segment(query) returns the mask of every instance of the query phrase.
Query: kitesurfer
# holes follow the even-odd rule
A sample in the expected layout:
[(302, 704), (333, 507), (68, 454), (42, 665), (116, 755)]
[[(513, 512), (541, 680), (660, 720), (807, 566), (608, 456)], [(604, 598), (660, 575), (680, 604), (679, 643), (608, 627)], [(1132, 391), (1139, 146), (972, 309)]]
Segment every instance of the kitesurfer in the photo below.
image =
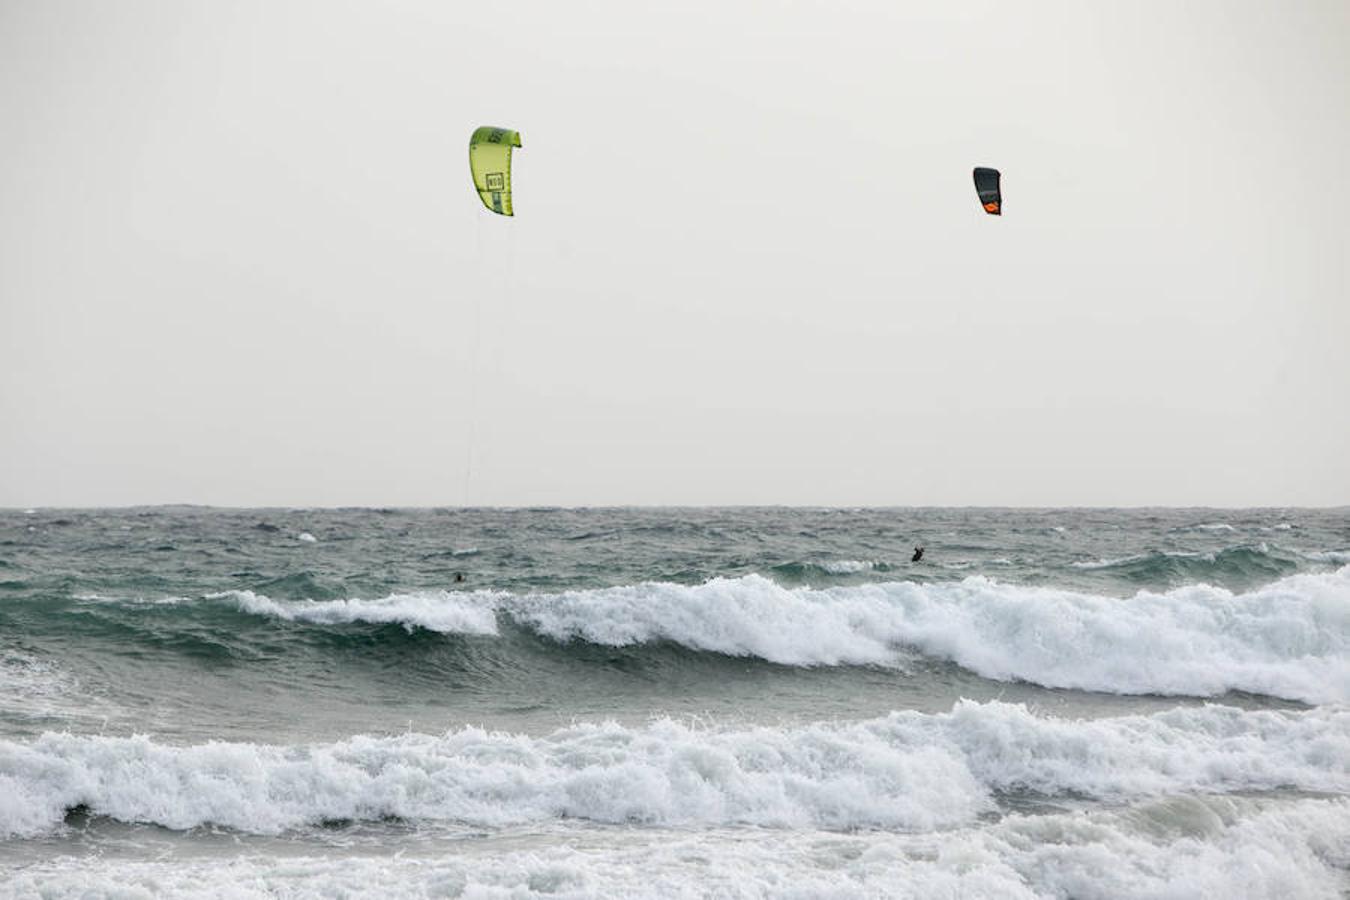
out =
[(922, 560), (925, 548), (921, 546), (916, 546), (911, 560), (912, 563), (916, 563)]

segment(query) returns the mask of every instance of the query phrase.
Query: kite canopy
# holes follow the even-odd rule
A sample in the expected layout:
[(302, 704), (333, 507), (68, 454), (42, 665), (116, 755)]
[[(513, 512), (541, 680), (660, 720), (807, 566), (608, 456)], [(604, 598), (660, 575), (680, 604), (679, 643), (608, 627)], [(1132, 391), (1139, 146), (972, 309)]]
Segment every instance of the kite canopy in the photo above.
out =
[(469, 148), (470, 167), (475, 186), (485, 206), (496, 213), (507, 216), (513, 216), (510, 167), (512, 147), (522, 147), (519, 132), (490, 126), (476, 128), (471, 138)]
[(997, 169), (978, 167), (973, 170), (974, 183), (980, 202), (987, 213), (993, 215), (1001, 215), (1000, 173)]

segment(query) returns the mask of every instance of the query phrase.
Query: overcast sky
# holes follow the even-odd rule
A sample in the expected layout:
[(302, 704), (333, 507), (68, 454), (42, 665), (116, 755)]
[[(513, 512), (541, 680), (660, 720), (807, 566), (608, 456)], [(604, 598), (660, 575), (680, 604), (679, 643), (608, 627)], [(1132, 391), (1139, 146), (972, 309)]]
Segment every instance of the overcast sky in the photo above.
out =
[[(1350, 2), (980, 3), (511, 0), (507, 2), (256, 2), (0, 0), (0, 506), (201, 503), (232, 505), (842, 504), (846, 505), (1335, 505), (1350, 499)], [(525, 146), (514, 154), (515, 219), (492, 216), (474, 194), (467, 166), (467, 137), (482, 123), (519, 129)], [(1002, 169), (1006, 215), (984, 216), (970, 180), (976, 164)]]

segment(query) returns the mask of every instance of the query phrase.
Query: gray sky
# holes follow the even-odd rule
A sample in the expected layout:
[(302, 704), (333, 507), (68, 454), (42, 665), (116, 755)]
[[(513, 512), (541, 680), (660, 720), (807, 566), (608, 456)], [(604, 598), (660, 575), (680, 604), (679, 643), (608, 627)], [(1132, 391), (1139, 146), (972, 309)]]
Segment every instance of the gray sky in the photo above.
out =
[[(833, 2), (294, 2), (0, 0), (0, 506), (189, 502), (235, 505), (629, 504), (1324, 505), (1350, 503), (1350, 3), (1328, 2), (983, 3)], [(467, 136), (481, 123), (521, 130), (514, 166), (516, 219), (492, 217), (474, 195), (467, 167)], [(975, 164), (1004, 171), (1005, 216), (985, 217), (970, 182)]]

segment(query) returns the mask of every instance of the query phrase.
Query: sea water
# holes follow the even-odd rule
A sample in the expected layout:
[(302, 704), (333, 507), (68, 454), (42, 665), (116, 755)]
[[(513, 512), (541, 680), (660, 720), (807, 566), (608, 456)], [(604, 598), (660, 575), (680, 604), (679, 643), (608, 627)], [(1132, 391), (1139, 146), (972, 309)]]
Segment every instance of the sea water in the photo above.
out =
[(1350, 510), (614, 509), (163, 509), (0, 511), (0, 896), (871, 897), (1341, 897), (1350, 889)]

